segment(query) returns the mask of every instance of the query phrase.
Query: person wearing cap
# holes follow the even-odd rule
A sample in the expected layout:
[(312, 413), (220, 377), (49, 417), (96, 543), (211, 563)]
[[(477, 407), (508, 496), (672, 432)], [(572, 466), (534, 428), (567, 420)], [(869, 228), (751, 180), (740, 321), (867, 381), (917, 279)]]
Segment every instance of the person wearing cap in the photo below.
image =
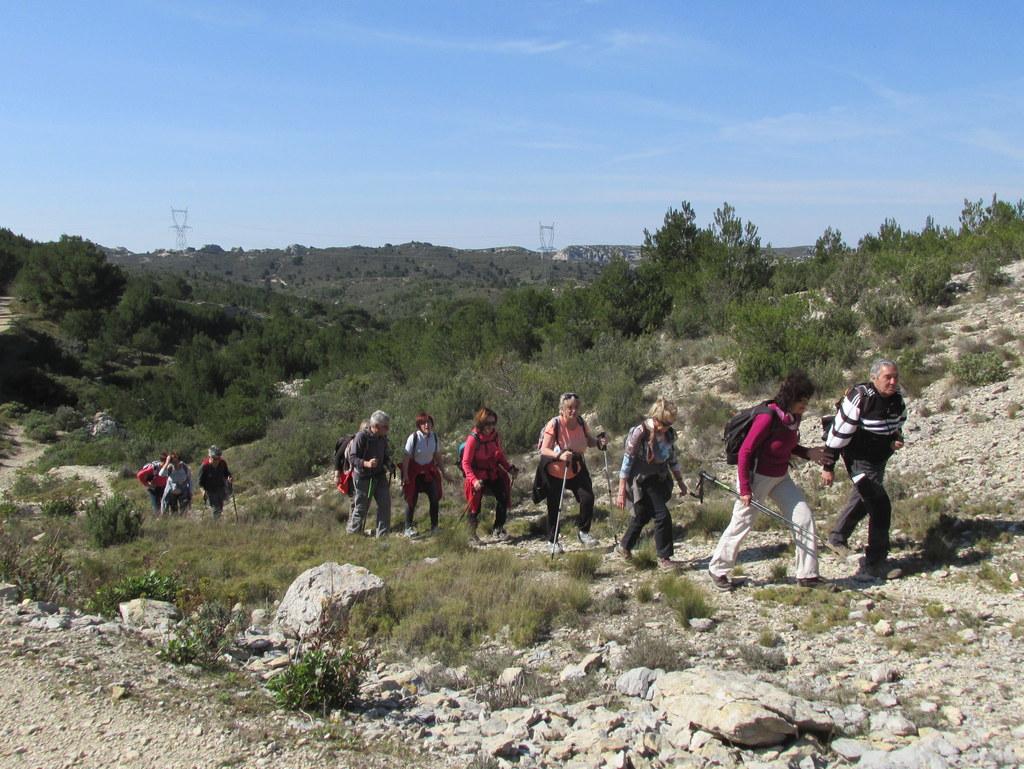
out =
[(209, 448), (208, 456), (201, 464), (197, 478), (197, 483), (202, 490), (207, 503), (210, 507), (214, 518), (220, 517), (226, 500), (230, 497), (233, 480), (226, 461), (222, 457), (222, 452), (220, 448), (214, 445)]

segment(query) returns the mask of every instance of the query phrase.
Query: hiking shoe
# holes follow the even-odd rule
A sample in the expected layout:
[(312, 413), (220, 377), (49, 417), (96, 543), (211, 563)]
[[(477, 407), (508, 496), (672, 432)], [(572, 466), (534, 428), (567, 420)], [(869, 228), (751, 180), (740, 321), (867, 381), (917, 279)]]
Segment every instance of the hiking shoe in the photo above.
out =
[(579, 531), (578, 535), (578, 539), (584, 546), (589, 548), (596, 547), (600, 544), (598, 540), (588, 532)]
[(551, 555), (555, 555), (562, 554), (564, 551), (563, 547), (557, 542), (548, 543), (548, 550)]
[(854, 555), (854, 551), (848, 547), (846, 543), (839, 542), (827, 541), (827, 548), (839, 557), (844, 559)]
[(864, 572), (872, 577), (885, 580), (893, 580), (901, 578), (904, 572), (898, 568), (892, 568), (883, 563), (864, 566)]
[(659, 570), (666, 571), (674, 571), (678, 565), (670, 559), (666, 558), (658, 558), (658, 566)]
[(405, 536), (409, 538), (413, 538), (417, 536), (417, 532), (415, 528), (411, 527), (407, 527), (404, 532)]
[(804, 588), (829, 589), (832, 584), (820, 577), (811, 577), (809, 578), (798, 578), (796, 581), (798, 586)]
[(493, 538), (500, 541), (506, 541), (511, 538), (504, 528), (497, 528), (493, 530), (492, 535)]
[(631, 552), (627, 550), (620, 545), (615, 545), (614, 552), (624, 560), (627, 562), (631, 562)]
[(710, 579), (714, 587), (718, 590), (724, 592), (729, 592), (733, 590), (734, 586), (731, 580), (728, 576), (721, 576), (715, 575), (709, 572)]

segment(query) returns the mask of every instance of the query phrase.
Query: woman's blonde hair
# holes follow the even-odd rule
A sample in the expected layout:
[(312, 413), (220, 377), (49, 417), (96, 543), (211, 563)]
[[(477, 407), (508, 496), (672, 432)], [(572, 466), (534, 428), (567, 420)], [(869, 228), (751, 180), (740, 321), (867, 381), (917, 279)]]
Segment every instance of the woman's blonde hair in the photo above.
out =
[(678, 411), (676, 404), (672, 401), (665, 399), (663, 395), (659, 397), (649, 410), (647, 416), (650, 418), (665, 424), (670, 424), (674, 423), (677, 417)]

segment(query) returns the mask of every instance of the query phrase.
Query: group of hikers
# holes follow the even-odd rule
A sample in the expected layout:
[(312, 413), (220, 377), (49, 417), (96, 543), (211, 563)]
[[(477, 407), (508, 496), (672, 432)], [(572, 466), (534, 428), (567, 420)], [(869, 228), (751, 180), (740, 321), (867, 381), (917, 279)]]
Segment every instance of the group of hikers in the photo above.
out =
[[(193, 486), (190, 467), (182, 460), (178, 450), (160, 454), (159, 460), (148, 463), (135, 475), (147, 491), (154, 514), (160, 516), (186, 512), (190, 509), (193, 495)], [(196, 482), (215, 518), (220, 517), (226, 502), (232, 496), (233, 478), (220, 448), (214, 445), (209, 447), (208, 456), (202, 461)]]
[[(798, 433), (815, 386), (804, 372), (791, 372), (781, 384), (775, 396), (755, 412), (737, 453), (737, 501), (708, 566), (713, 587), (728, 592), (739, 584), (729, 576), (736, 563), (741, 544), (752, 527), (759, 509), (770, 512), (762, 503), (772, 500), (794, 533), (796, 582), (805, 588), (823, 585), (818, 568), (818, 541), (812, 511), (788, 471), (793, 455), (821, 465), (821, 482), (828, 487), (833, 483), (836, 463), (842, 458), (852, 483), (850, 498), (830, 533), (826, 546), (842, 558), (853, 554), (848, 540), (861, 520), (868, 518), (864, 573), (872, 577), (895, 580), (902, 572), (889, 564), (891, 504), (883, 483), (886, 465), (895, 450), (903, 447), (902, 430), (907, 417), (896, 362), (881, 357), (872, 364), (869, 379), (850, 388), (824, 423), (823, 446), (801, 446)], [(335, 455), (336, 482), (354, 498), (346, 530), (351, 534), (364, 534), (370, 501), (376, 504), (375, 536), (383, 536), (392, 528), (389, 474), (399, 470), (406, 505), (404, 534), (415, 538), (414, 513), (421, 492), (429, 499), (430, 534), (438, 532), (438, 509), (444, 481), (451, 484), (431, 415), (423, 412), (415, 418), (416, 430), (407, 437), (401, 462), (396, 467), (389, 453), (390, 416), (378, 409), (355, 434), (339, 441)], [(670, 504), (674, 486), (684, 498), (688, 492), (675, 451), (677, 406), (661, 396), (626, 437), (614, 505), (631, 513), (626, 530), (613, 550), (628, 562), (645, 526), (651, 520), (659, 567), (667, 571), (675, 568)], [(559, 540), (563, 497), (570, 490), (579, 506), (577, 539), (588, 549), (600, 544), (591, 532), (595, 495), (584, 452), (591, 448), (608, 451), (606, 434), (594, 435), (581, 415), (580, 395), (569, 391), (559, 397), (558, 414), (543, 427), (538, 444), (540, 459), (533, 485), (533, 502), (546, 501), (546, 547), (552, 555), (564, 552)], [(509, 540), (505, 527), (512, 485), (519, 472), (503, 452), (496, 411), (484, 406), (476, 413), (473, 429), (459, 451), (469, 539), (477, 543), (483, 495), (494, 497), (493, 540)]]

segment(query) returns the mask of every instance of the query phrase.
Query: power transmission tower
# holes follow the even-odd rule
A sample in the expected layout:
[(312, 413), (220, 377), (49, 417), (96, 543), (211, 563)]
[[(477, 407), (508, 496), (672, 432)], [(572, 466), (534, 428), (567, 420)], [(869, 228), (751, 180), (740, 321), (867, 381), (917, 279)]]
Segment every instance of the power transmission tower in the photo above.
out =
[(540, 253), (547, 254), (555, 251), (554, 244), (554, 224), (547, 226), (539, 222), (540, 246)]
[[(186, 230), (192, 229), (187, 223), (188, 209), (172, 209), (172, 218), (175, 223), (168, 228), (176, 229), (176, 249), (182, 251), (187, 250), (187, 243)], [(181, 214), (181, 220), (179, 224), (178, 217)]]

